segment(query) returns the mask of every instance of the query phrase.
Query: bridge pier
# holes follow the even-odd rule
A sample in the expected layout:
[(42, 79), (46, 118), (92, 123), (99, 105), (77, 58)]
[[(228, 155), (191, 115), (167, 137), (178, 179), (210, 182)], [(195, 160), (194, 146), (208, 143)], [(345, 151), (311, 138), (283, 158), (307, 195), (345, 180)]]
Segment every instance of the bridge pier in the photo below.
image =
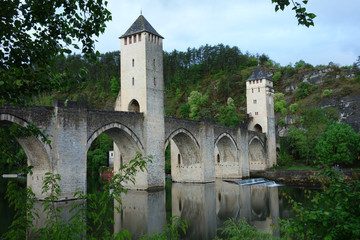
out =
[(86, 193), (86, 171), (87, 167), (86, 163), (87, 153), (87, 108), (78, 103), (69, 102), (67, 106), (63, 102), (55, 101), (54, 114), (51, 126), (48, 133), (53, 137), (50, 138), (52, 147), (51, 156), (54, 172), (60, 174), (61, 177), (60, 186), (62, 190), (62, 194), (61, 199), (74, 199), (74, 193), (79, 190)]

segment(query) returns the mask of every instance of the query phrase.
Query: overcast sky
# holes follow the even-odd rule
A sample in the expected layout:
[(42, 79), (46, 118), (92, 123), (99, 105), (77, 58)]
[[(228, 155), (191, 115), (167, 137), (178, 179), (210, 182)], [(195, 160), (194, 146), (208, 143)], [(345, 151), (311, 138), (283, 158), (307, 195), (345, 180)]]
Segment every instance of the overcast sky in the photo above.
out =
[(101, 53), (120, 50), (120, 43), (119, 38), (132, 24), (140, 14), (141, 9), (144, 16), (157, 31), (161, 35), (165, 38), (163, 44), (164, 50), (170, 52), (174, 50), (185, 51), (188, 47), (197, 48), (204, 44), (215, 45), (220, 43), (231, 46), (237, 46), (244, 53), (265, 53), (272, 59), (282, 65), (293, 64), (301, 59), (314, 65), (327, 64), (331, 61), (343, 65), (351, 65), (360, 55), (360, 0), (310, 0), (307, 6), (308, 11), (316, 14), (315, 27), (308, 28), (297, 24), (294, 12), (289, 9), (275, 13), (271, 0), (109, 0), (108, 8), (112, 13), (113, 20), (107, 24), (107, 28), (104, 34), (99, 37), (96, 47)]

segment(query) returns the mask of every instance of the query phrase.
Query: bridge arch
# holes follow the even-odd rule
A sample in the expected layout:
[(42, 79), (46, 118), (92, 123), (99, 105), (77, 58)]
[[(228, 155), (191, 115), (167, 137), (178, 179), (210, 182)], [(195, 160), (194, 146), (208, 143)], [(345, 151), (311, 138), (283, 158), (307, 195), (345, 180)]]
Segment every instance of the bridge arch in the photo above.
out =
[(215, 173), (216, 177), (239, 177), (239, 165), (240, 167), (239, 160), (238, 147), (235, 140), (229, 133), (223, 133), (217, 137), (215, 141), (215, 147), (214, 145), (215, 155)]
[(181, 129), (174, 130), (165, 141), (165, 149), (171, 140), (175, 143), (179, 151), (180, 156), (180, 163), (185, 166), (189, 166), (200, 162), (199, 152), (200, 148), (200, 146), (198, 142), (191, 132), (183, 128), (179, 128)]
[(104, 133), (108, 135), (113, 141), (116, 146), (120, 152), (120, 156), (116, 156), (120, 159), (114, 159), (114, 168), (117, 167), (117, 169), (123, 164), (127, 164), (130, 160), (134, 159), (137, 153), (144, 154), (144, 148), (140, 140), (133, 131), (124, 125), (120, 123), (115, 122), (115, 123), (106, 124), (98, 129), (94, 132), (92, 134), (88, 139), (87, 144), (87, 151), (88, 151), (92, 143), (100, 134)]
[[(114, 123), (107, 124), (99, 128), (91, 134), (87, 141), (87, 150), (89, 149), (92, 143), (101, 133), (105, 133), (111, 137), (115, 143), (115, 138), (119, 137), (122, 138), (118, 140), (126, 140), (124, 141), (128, 143), (135, 144), (136, 145), (140, 153), (142, 153), (144, 149), (144, 148), (141, 142), (137, 136), (131, 129), (124, 125), (116, 122)], [(118, 136), (113, 136), (116, 135)]]
[(171, 151), (171, 170), (172, 180), (175, 182), (196, 182), (200, 181), (201, 176), (200, 155), (200, 146), (198, 142), (194, 136), (188, 130), (183, 128), (180, 128), (173, 131), (167, 138), (165, 142), (165, 150), (171, 141), (170, 149)]
[(254, 137), (250, 139), (249, 144), (248, 151), (249, 149), (249, 154), (250, 170), (264, 170), (266, 167), (266, 162), (265, 145), (263, 141), (257, 136), (254, 136)]
[[(50, 154), (51, 146), (48, 144), (41, 141), (41, 137), (30, 136), (26, 137), (17, 138), (17, 141), (24, 151), (27, 157), (27, 163), (29, 166), (33, 166), (33, 175), (28, 175), (27, 180), (27, 185), (32, 187), (33, 191), (38, 198), (42, 196), (41, 192), (42, 182), (44, 176), (46, 172), (53, 172), (53, 167), (51, 163), (51, 159)], [(22, 127), (27, 127), (30, 123), (22, 119), (10, 114), (0, 114), (0, 125), (9, 125), (16, 124)]]

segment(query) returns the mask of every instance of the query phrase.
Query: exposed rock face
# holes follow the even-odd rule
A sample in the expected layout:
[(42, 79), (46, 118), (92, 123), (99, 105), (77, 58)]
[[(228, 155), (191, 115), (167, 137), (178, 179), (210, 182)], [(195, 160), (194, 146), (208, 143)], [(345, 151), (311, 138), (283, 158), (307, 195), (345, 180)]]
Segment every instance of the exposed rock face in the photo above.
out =
[(358, 132), (360, 128), (360, 94), (355, 94), (357, 95), (352, 95), (343, 97), (339, 97), (327, 98), (320, 100), (320, 101), (317, 105), (317, 106), (322, 107), (332, 107), (337, 109), (340, 116), (340, 120), (341, 122), (345, 122), (351, 126), (352, 126), (354, 130)]
[[(360, 89), (354, 89), (351, 87), (357, 85), (345, 86), (345, 87), (350, 88), (347, 94), (342, 87), (349, 81), (355, 81), (356, 76), (353, 71), (332, 67), (326, 67), (326, 68), (315, 70), (304, 70), (302, 74), (297, 74), (291, 77), (282, 80), (283, 87), (283, 91), (287, 94), (287, 98), (290, 99), (294, 97), (293, 95), (297, 89), (298, 85), (302, 82), (307, 82), (313, 85), (318, 85), (318, 95), (322, 96), (321, 90), (331, 89), (332, 93), (329, 97), (321, 97), (316, 101), (314, 100), (313, 106), (326, 108), (331, 107), (336, 109), (340, 117), (339, 121), (348, 123), (354, 130), (358, 132), (360, 128)], [(285, 119), (286, 126), (282, 127), (278, 126), (278, 134), (281, 136), (286, 136), (290, 125), (295, 123), (296, 116), (287, 116)]]

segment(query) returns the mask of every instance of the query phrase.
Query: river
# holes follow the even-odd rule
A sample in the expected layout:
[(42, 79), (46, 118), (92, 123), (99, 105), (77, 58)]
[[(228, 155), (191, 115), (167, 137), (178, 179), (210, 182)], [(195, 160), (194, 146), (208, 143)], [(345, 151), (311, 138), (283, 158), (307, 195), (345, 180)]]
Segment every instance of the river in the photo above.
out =
[[(291, 214), (290, 207), (286, 199), (283, 198), (283, 193), (293, 196), (291, 197), (300, 202), (306, 201), (303, 188), (297, 188), (277, 185), (272, 183), (240, 185), (235, 183), (218, 180), (213, 183), (202, 184), (180, 183), (171, 183), (171, 179), (167, 179), (165, 190), (153, 192), (143, 191), (129, 191), (126, 196), (123, 196), (122, 210), (120, 214), (114, 211), (114, 223), (113, 230), (128, 229), (132, 234), (133, 240), (144, 234), (150, 234), (154, 231), (161, 231), (171, 216), (178, 216), (189, 221), (189, 225), (186, 235), (183, 239), (214, 239), (217, 229), (222, 226), (223, 222), (230, 218), (237, 220), (245, 219), (252, 225), (265, 232), (271, 233), (276, 236), (280, 235), (277, 229), (270, 226), (273, 225), (278, 226), (277, 222), (278, 218), (288, 218)], [(0, 213), (0, 235), (4, 233), (11, 222), (14, 212), (9, 206), (7, 202), (4, 198), (6, 185), (9, 180), (0, 178)], [(101, 191), (101, 185), (98, 180), (89, 181), (88, 188), (88, 192)]]

